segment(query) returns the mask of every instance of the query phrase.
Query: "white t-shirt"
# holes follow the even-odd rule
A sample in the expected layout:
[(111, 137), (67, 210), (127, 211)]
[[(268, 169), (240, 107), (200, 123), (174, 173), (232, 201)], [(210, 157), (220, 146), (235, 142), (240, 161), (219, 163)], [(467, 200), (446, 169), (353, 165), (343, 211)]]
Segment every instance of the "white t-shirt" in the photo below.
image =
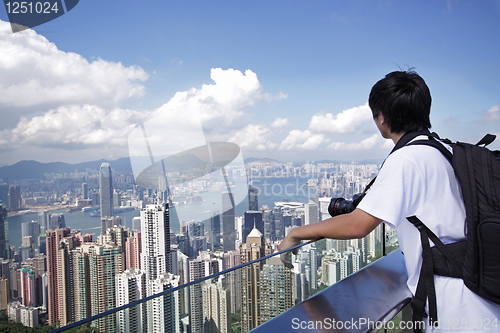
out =
[[(373, 216), (383, 220), (397, 231), (400, 248), (404, 254), (408, 276), (408, 287), (414, 295), (418, 281), (422, 259), (422, 249), (419, 230), (405, 218), (415, 215), (446, 244), (465, 239), (464, 223), (465, 219), (465, 210), (460, 188), (452, 167), (440, 151), (433, 147), (419, 145), (417, 146), (406, 146), (392, 153), (386, 160), (374, 184), (357, 207)], [(465, 286), (462, 279), (435, 276), (435, 283), (437, 303), (437, 313), (440, 326), (439, 332), (500, 332), (500, 305), (493, 303), (478, 296)]]

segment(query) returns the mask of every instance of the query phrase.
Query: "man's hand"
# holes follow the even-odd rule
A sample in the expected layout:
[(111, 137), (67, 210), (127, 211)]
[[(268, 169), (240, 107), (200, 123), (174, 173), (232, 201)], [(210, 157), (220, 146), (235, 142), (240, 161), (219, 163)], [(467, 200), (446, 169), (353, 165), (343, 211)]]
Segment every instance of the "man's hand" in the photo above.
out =
[[(280, 251), (285, 250), (300, 244), (301, 240), (315, 240), (323, 238), (340, 239), (351, 239), (364, 237), (383, 221), (359, 209), (355, 209), (354, 211), (348, 214), (341, 215), (324, 220), (317, 223), (306, 225), (292, 229), (287, 236), (278, 247)], [(286, 254), (282, 254), (281, 259), (286, 267), (291, 267), (291, 263)], [(295, 254), (298, 251), (294, 250)]]
[[(300, 244), (301, 240), (293, 237), (293, 228), (284, 240), (279, 244), (278, 249), (280, 251), (293, 247)], [(285, 266), (286, 267), (291, 269), (293, 266), (289, 257), (290, 252), (286, 252), (281, 254), (280, 257), (281, 260)], [(290, 251), (294, 254), (297, 254), (297, 249)]]

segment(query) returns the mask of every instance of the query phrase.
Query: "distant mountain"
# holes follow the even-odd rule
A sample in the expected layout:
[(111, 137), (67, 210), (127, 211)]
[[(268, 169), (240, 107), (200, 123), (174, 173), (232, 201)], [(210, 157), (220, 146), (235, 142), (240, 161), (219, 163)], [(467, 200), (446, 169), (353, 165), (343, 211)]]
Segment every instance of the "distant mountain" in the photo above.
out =
[(362, 164), (382, 164), (384, 160), (385, 159), (368, 159), (366, 160), (360, 161), (357, 163)]
[(314, 163), (324, 163), (324, 164), (328, 163), (332, 163), (336, 164), (340, 163), (339, 161), (329, 160), (322, 160), (320, 161), (314, 161)]
[(251, 157), (244, 159), (244, 161), (245, 164), (254, 163), (284, 163), (270, 158), (258, 158)]
[(76, 169), (80, 172), (85, 171), (86, 168), (96, 169), (98, 170), (103, 162), (108, 162), (113, 169), (123, 172), (132, 172), (132, 168), (128, 157), (124, 158), (121, 158), (114, 161), (109, 161), (102, 159), (101, 160), (74, 164), (60, 162), (42, 163), (31, 160), (27, 160), (21, 161), (13, 165), (0, 167), (0, 178), (6, 181), (8, 177), (13, 180), (28, 179), (44, 179), (44, 173), (66, 173), (75, 172)]

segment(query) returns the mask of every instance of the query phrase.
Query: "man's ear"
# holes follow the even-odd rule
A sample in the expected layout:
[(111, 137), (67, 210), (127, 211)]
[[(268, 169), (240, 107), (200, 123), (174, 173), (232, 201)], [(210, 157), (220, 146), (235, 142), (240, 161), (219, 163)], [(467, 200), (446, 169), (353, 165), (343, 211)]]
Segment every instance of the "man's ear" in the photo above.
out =
[(384, 124), (386, 123), (385, 118), (381, 112), (380, 111), (376, 119), (374, 120), (379, 124)]

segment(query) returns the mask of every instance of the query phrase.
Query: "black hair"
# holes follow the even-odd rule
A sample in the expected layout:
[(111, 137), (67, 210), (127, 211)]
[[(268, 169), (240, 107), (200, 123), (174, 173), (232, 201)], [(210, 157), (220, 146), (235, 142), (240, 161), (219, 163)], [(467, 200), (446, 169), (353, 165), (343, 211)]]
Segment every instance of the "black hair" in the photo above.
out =
[(369, 105), (375, 120), (381, 112), (385, 119), (389, 129), (393, 133), (405, 133), (429, 129), (431, 125), (429, 117), (431, 105), (431, 98), (430, 91), (424, 80), (412, 69), (405, 71), (397, 71), (389, 73), (372, 87), (369, 97)]

